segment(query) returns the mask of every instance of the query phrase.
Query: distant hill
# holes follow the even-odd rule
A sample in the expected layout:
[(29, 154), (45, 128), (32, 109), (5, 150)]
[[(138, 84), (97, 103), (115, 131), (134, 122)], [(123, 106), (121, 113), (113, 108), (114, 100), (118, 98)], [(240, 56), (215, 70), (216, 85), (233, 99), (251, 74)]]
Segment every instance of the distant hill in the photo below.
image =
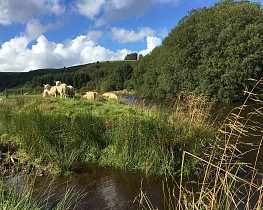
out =
[[(80, 74), (82, 79), (90, 80), (96, 73), (98, 69), (102, 69), (105, 71), (111, 71), (118, 68), (119, 66), (128, 64), (133, 67), (137, 65), (138, 61), (130, 61), (124, 60), (126, 61), (110, 61), (91, 63), (87, 64), (68, 67), (61, 68), (57, 69), (53, 68), (44, 69), (40, 69), (27, 72), (0, 72), (0, 91), (2, 91), (6, 88), (10, 89), (11, 88), (16, 88), (24, 86), (27, 83), (34, 86), (43, 85), (39, 83), (43, 82), (44, 83), (50, 81), (44, 81), (49, 78), (55, 79), (54, 78), (60, 79), (65, 77), (69, 80), (73, 82), (79, 78)], [(37, 82), (38, 84), (34, 84)]]

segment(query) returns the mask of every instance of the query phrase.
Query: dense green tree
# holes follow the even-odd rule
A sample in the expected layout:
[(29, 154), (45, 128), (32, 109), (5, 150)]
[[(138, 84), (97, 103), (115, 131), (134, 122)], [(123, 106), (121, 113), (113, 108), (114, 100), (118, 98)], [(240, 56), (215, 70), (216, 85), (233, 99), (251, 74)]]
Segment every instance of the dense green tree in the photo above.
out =
[(131, 54), (127, 54), (124, 59), (125, 60), (138, 60), (138, 54), (136, 53), (129, 53)]
[(136, 67), (132, 78), (134, 86), (138, 93), (146, 96), (163, 97), (169, 98), (175, 96), (181, 91), (205, 95), (223, 101), (234, 101), (242, 99), (243, 95), (242, 91), (250, 83), (246, 80), (252, 77), (257, 79), (263, 77), (263, 12), (259, 3), (254, 3), (247, 1), (224, 0), (219, 2), (212, 7), (193, 10), (179, 22), (179, 23), (164, 40), (162, 46), (156, 48), (148, 55), (140, 59), (138, 66)]
[(121, 90), (127, 87), (124, 86), (126, 80), (129, 80), (131, 78), (133, 70), (132, 66), (128, 64), (123, 64), (125, 65), (120, 65), (119, 67), (112, 71), (113, 72), (109, 75), (108, 80), (111, 85), (112, 86), (113, 86), (115, 90)]

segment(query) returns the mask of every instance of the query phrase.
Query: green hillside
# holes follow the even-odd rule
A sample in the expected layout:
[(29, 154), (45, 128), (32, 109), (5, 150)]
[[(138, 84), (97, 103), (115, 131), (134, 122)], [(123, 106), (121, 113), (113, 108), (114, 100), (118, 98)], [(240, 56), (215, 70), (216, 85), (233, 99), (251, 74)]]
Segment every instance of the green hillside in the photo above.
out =
[(2, 91), (6, 88), (10, 89), (11, 88), (23, 87), (26, 83), (26, 87), (33, 88), (38, 87), (43, 85), (41, 84), (48, 83), (53, 84), (55, 80), (61, 80), (69, 84), (74, 85), (78, 88), (82, 87), (84, 85), (92, 79), (101, 71), (106, 72), (109, 74), (113, 71), (117, 69), (122, 66), (128, 65), (132, 67), (132, 68), (136, 66), (138, 62), (136, 61), (107, 61), (103, 62), (90, 63), (83, 65), (74, 66), (57, 69), (40, 69), (28, 72), (0, 72), (0, 91)]

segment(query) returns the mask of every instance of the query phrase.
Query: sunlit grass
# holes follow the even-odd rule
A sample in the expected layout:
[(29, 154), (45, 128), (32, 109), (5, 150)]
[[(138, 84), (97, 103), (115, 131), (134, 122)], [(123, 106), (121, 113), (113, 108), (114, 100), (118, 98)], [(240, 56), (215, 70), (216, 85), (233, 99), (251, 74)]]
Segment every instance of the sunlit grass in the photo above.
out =
[[(242, 105), (234, 109), (226, 118), (224, 122), (218, 130), (214, 143), (210, 145), (210, 149), (198, 155), (191, 152), (186, 147), (182, 153), (181, 172), (179, 181), (176, 175), (171, 171), (166, 175), (167, 179), (164, 183), (164, 204), (161, 208), (170, 209), (244, 209), (248, 210), (253, 209), (262, 209), (263, 190), (263, 182), (262, 165), (259, 161), (262, 151), (263, 135), (262, 112), (263, 106), (262, 91), (263, 79), (255, 82), (253, 89), (244, 91), (247, 97)], [(189, 170), (187, 166), (189, 159), (199, 161), (199, 167), (203, 169), (197, 179), (191, 180), (184, 176), (185, 170)], [(139, 209), (153, 209), (150, 200), (141, 188), (140, 194), (136, 197), (135, 202), (139, 202)], [(249, 153), (254, 159), (252, 162), (248, 163), (245, 158)], [(247, 145), (247, 151), (242, 150), (242, 145)], [(243, 138), (250, 139), (247, 143)]]
[[(188, 100), (189, 107), (183, 109), (178, 103), (173, 110), (161, 110), (154, 108), (134, 106), (127, 105), (121, 100), (116, 101), (112, 100), (99, 99), (95, 101), (90, 101), (80, 98), (70, 99), (33, 97), (24, 97), (6, 100), (0, 109), (2, 132), (7, 132), (10, 136), (15, 136), (17, 142), (28, 156), (33, 164), (37, 167), (48, 169), (53, 173), (66, 173), (74, 171), (74, 162), (87, 162), (91, 161), (104, 165), (110, 165), (127, 170), (141, 171), (148, 174), (156, 174), (161, 175), (165, 174), (169, 171), (179, 174), (181, 163), (181, 156), (184, 149), (189, 149), (194, 155), (204, 151), (214, 138), (214, 128), (208, 123), (204, 112), (207, 112), (207, 107), (203, 107), (197, 112), (198, 107), (190, 108), (190, 104), (193, 100)], [(187, 163), (187, 169), (184, 174), (199, 173), (196, 167), (197, 161), (193, 159)]]

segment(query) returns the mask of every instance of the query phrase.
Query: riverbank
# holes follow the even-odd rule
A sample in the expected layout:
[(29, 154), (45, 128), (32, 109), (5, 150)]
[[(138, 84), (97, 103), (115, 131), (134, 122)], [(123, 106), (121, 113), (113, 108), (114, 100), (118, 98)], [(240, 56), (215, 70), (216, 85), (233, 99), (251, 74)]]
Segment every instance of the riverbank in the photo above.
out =
[[(35, 168), (41, 169), (44, 173), (59, 174), (69, 174), (73, 175), (79, 173), (81, 163), (92, 163), (105, 166), (109, 165), (128, 171), (135, 171), (143, 173), (160, 175), (178, 181), (170, 183), (163, 182), (164, 197), (164, 205), (169, 209), (176, 209), (181, 205), (188, 208), (193, 206), (200, 207), (204, 206), (218, 209), (223, 205), (227, 208), (231, 206), (260, 206), (260, 200), (262, 196), (260, 184), (256, 183), (260, 176), (257, 172), (260, 162), (260, 155), (262, 151), (260, 142), (253, 142), (251, 149), (242, 149), (241, 136), (250, 136), (251, 130), (261, 131), (259, 121), (251, 116), (256, 115), (260, 119), (260, 106), (251, 106), (245, 103), (228, 117), (215, 136), (215, 128), (212, 133), (215, 139), (211, 138), (208, 142), (204, 141), (197, 141), (201, 144), (189, 143), (189, 138), (193, 139), (199, 128), (206, 131), (213, 126), (209, 124), (208, 110), (212, 107), (206, 101), (196, 98), (185, 103), (168, 106), (169, 110), (163, 107), (153, 106), (142, 107), (135, 104), (134, 106), (128, 105), (121, 101), (108, 101), (100, 98), (96, 101), (86, 101), (81, 99), (65, 100), (52, 98), (46, 99), (35, 97), (24, 97), (4, 101), (1, 105), (1, 119), (7, 120), (1, 122), (2, 141), (12, 138), (22, 149), (22, 141), (26, 136), (36, 140), (27, 144), (33, 147), (38, 145), (39, 153), (47, 152), (38, 159), (34, 156), (24, 155), (33, 163)], [(200, 181), (200, 192), (196, 194), (196, 191), (189, 194), (189, 188), (183, 182), (192, 188), (194, 186), (184, 179), (194, 174), (202, 174), (200, 178), (191, 180)], [(150, 149), (155, 155), (149, 157), (153, 163), (148, 170), (137, 165), (140, 155), (148, 155), (150, 151), (140, 151)], [(246, 157), (250, 151), (255, 155), (254, 171), (252, 162), (245, 164), (237, 160), (241, 157)], [(147, 207), (150, 201), (142, 190), (140, 194), (135, 201)], [(162, 160), (165, 165), (165, 170), (157, 170), (157, 174), (155, 168)], [(175, 145), (182, 150), (178, 150), (182, 158), (176, 159), (174, 149)], [(66, 163), (62, 161), (58, 161), (53, 157), (73, 159)], [(127, 159), (132, 155), (126, 151), (133, 151), (135, 161)], [(154, 162), (157, 153), (161, 155), (158, 163)], [(12, 129), (15, 125), (20, 125), (20, 132)], [(78, 144), (78, 139), (84, 140), (88, 144)], [(254, 110), (254, 114), (247, 112), (247, 108)], [(169, 168), (169, 160), (175, 168)], [(242, 192), (246, 192), (250, 192), (243, 197)], [(239, 174), (249, 171), (245, 176)], [(23, 134), (21, 139), (16, 134)], [(169, 159), (169, 152), (174, 156)], [(39, 145), (40, 138), (44, 144)], [(168, 194), (175, 191), (177, 195)], [(182, 204), (178, 204), (178, 199), (182, 201)], [(3, 128), (3, 122), (8, 122)], [(180, 137), (180, 142), (174, 137)], [(176, 160), (181, 164), (174, 164)], [(30, 135), (27, 130), (33, 131)], [(161, 153), (166, 151), (166, 156)], [(89, 138), (81, 138), (86, 135)], [(168, 151), (166, 145), (170, 145)], [(151, 131), (149, 136), (145, 135)], [(173, 170), (178, 166), (177, 171)], [(243, 116), (244, 111), (247, 116)], [(11, 157), (15, 155), (11, 152)]]
[[(193, 101), (188, 101), (188, 109), (177, 106), (172, 110), (158, 110), (157, 106), (151, 109), (142, 107), (128, 105), (121, 101), (106, 100), (100, 97), (95, 101), (88, 101), (81, 99), (67, 99), (34, 97), (26, 96), (3, 101), (0, 108), (1, 122), (1, 136), (14, 140), (19, 146), (22, 154), (26, 156), (35, 167), (53, 174), (58, 173), (73, 173), (76, 162), (93, 163), (112, 166), (125, 170), (131, 170), (151, 174), (163, 175), (167, 173), (179, 174), (181, 163), (182, 152), (186, 149), (197, 155), (204, 151), (214, 138), (214, 128), (207, 121), (206, 110), (198, 110)], [(196, 163), (189, 160), (187, 174), (197, 173)], [(16, 159), (23, 159), (21, 156)]]

